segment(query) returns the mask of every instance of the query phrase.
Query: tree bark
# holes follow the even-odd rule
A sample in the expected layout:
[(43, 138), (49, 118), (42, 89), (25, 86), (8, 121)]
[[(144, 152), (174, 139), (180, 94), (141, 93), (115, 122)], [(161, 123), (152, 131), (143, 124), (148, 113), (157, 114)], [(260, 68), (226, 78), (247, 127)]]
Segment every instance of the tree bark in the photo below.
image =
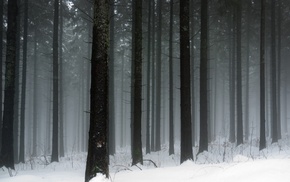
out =
[(59, 35), (58, 37), (59, 29), (59, 0), (55, 0), (54, 3), (54, 17), (53, 28), (54, 26), (53, 35), (53, 125), (52, 146), (52, 151), (51, 162), (58, 162), (59, 160), (59, 150), (58, 152), (59, 146), (59, 139), (58, 141), (59, 129), (58, 127), (59, 123), (59, 90), (58, 92), (59, 84), (59, 56), (58, 52), (59, 46)]
[(201, 38), (200, 47), (200, 132), (199, 153), (203, 152), (208, 150), (208, 71), (207, 73), (208, 67), (208, 0), (203, 0), (201, 3), (201, 35), (200, 40)]
[(135, 46), (133, 54), (134, 54), (133, 60), (134, 62), (134, 109), (133, 130), (133, 140), (132, 145), (133, 143), (132, 149), (133, 147), (132, 154), (132, 165), (139, 163), (143, 164), (142, 146), (141, 137), (141, 129), (142, 107), (142, 97), (141, 99), (142, 91), (142, 1), (135, 1), (134, 5), (135, 5), (134, 11), (133, 12), (135, 17), (134, 28), (135, 31), (133, 32), (135, 39), (134, 38), (135, 43), (133, 45)]
[(85, 176), (85, 181), (87, 182), (91, 179), (96, 176), (97, 173), (101, 173), (109, 177), (109, 170), (108, 166), (109, 162), (108, 149), (108, 127), (109, 121), (108, 114), (109, 116), (108, 107), (108, 57), (109, 35), (109, 0), (94, 0), (94, 8), (93, 41), (92, 49), (91, 66), (91, 77), (90, 120), (89, 141), (88, 152)]
[(265, 124), (265, 0), (261, 0), (261, 16), (260, 35), (260, 139), (259, 150), (266, 148), (266, 143)]
[(189, 34), (189, 0), (180, 1), (180, 58), (180, 82), (181, 86), (180, 90), (181, 108), (181, 137), (180, 160), (180, 164), (187, 160), (193, 160), (192, 145), (192, 137), (191, 114), (191, 107), (190, 74), (190, 52), (189, 47), (190, 49)]
[(173, 115), (174, 111), (173, 90), (173, 0), (170, 0), (170, 14), (169, 41), (169, 155), (175, 154), (174, 153), (174, 119)]
[(3, 113), (2, 115), (3, 105), (3, 85), (3, 66), (3, 17), (4, 1), (0, 1), (0, 76), (1, 74), (0, 79), (0, 150), (1, 152), (2, 144), (2, 127), (3, 119), (2, 121)]
[(21, 99), (20, 126), (20, 145), (19, 158), (19, 162), (25, 163), (25, 115), (26, 95), (26, 83), (27, 63), (27, 48), (28, 28), (28, 0), (25, 0), (24, 3), (24, 13), (23, 38), (23, 55), (22, 74), (22, 82), (21, 95)]
[(6, 59), (6, 65), (4, 93), (4, 107), (2, 133), (2, 145), (0, 159), (0, 168), (4, 166), (11, 169), (14, 169), (14, 160), (13, 137), (13, 130), (14, 112), (15, 78), (15, 73), (16, 51), (17, 53), (16, 47), (16, 43), (17, 27), (16, 27), (18, 11), (18, 7), (17, 0), (8, 0), (8, 9), (7, 32), (7, 36)]

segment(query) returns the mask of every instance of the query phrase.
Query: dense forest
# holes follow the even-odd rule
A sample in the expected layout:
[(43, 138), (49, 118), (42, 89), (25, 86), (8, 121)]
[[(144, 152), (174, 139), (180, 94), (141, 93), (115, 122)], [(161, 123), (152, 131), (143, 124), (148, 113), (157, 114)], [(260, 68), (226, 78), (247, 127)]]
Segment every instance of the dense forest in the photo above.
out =
[[(115, 0), (1, 0), (0, 5), (0, 86), (0, 167), (14, 168), (14, 164), (23, 163), (34, 157), (47, 156), (53, 163), (70, 153), (88, 152), (88, 159), (92, 164), (87, 163), (86, 182), (96, 173), (95, 160), (101, 160), (100, 171), (107, 175), (108, 155), (113, 155), (122, 148), (131, 147), (132, 165), (143, 162), (142, 154), (168, 149), (168, 155), (174, 154), (176, 146), (180, 151), (180, 163), (189, 159), (194, 160), (195, 156), (208, 150), (208, 145), (217, 140), (238, 145), (255, 141), (259, 143), (260, 150), (264, 149), (268, 143), (274, 143), (289, 136), (289, 117), (288, 110), (290, 102), (289, 88), (290, 24), (290, 2), (286, 0), (151, 0), (144, 1)], [(193, 148), (198, 148), (197, 154), (193, 153)]]

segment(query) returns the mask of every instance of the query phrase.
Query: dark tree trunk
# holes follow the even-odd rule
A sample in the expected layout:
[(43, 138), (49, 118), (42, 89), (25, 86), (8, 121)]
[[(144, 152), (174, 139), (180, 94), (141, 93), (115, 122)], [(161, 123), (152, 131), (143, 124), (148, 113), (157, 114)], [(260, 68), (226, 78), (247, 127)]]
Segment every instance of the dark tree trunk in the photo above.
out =
[(207, 73), (208, 67), (208, 0), (203, 0), (201, 3), (201, 35), (200, 40), (201, 38), (200, 47), (200, 132), (199, 153), (203, 152), (208, 150), (208, 101), (208, 71)]
[(65, 83), (64, 78), (64, 68), (63, 63), (64, 65), (63, 58), (63, 48), (62, 50), (63, 38), (63, 2), (64, 1), (60, 0), (60, 10), (59, 23), (60, 27), (59, 32), (59, 67), (60, 71), (59, 84), (59, 125), (59, 155), (60, 157), (64, 157), (64, 88), (65, 88), (63, 84)]
[(26, 95), (26, 83), (27, 63), (27, 47), (28, 27), (28, 0), (25, 0), (24, 3), (24, 21), (23, 30), (24, 28), (23, 37), (23, 52), (22, 77), (21, 99), (20, 126), (20, 143), (19, 158), (19, 162), (25, 163), (25, 115)]
[(59, 0), (55, 0), (54, 3), (54, 18), (53, 29), (54, 27), (53, 34), (53, 125), (52, 146), (52, 151), (51, 162), (58, 162), (59, 158), (59, 153), (58, 148), (59, 148), (58, 144), (59, 144), (58, 138), (59, 130), (58, 126), (59, 124), (59, 93), (58, 89), (59, 83), (59, 59), (58, 61), (59, 37), (58, 35), (59, 31)]
[(3, 0), (1, 0), (0, 3), (0, 150), (1, 152), (2, 144), (2, 127), (3, 119), (2, 121), (3, 114), (2, 116), (3, 104), (3, 97), (2, 99), (3, 93), (3, 75), (2, 77), (3, 73), (3, 19), (4, 15), (3, 13), (4, 5)]
[(174, 153), (174, 119), (173, 115), (174, 111), (173, 98), (173, 0), (170, 0), (170, 18), (169, 37), (169, 155), (175, 154)]
[(192, 145), (195, 146), (195, 139), (196, 131), (195, 133), (196, 127), (195, 128), (196, 113), (195, 109), (196, 111), (195, 88), (195, 69), (194, 48), (194, 38), (195, 34), (194, 21), (194, 16), (195, 12), (194, 5), (195, 0), (192, 0), (190, 1), (191, 5), (190, 4), (191, 8), (190, 10), (191, 12), (190, 15), (191, 13), (190, 19), (191, 17), (191, 28), (190, 26), (191, 32), (190, 37), (191, 41), (190, 46), (191, 46), (190, 51), (191, 49), (191, 75), (191, 102), (192, 126)]
[(190, 74), (190, 57), (189, 26), (189, 0), (180, 1), (180, 58), (180, 82), (181, 86), (180, 90), (181, 108), (181, 133), (180, 164), (187, 160), (193, 160), (192, 146), (191, 115), (191, 107)]
[(109, 49), (110, 53), (109, 54), (110, 58), (109, 67), (109, 112), (111, 113), (109, 116), (109, 129), (110, 127), (109, 134), (109, 153), (110, 155), (114, 155), (116, 151), (115, 146), (115, 109), (114, 82), (114, 59), (115, 61), (114, 54), (114, 49), (115, 49), (114, 45), (115, 41), (114, 37), (115, 21), (115, 12), (114, 14), (115, 7), (114, 0), (111, 0), (110, 11), (110, 45)]
[(249, 133), (249, 109), (250, 111), (249, 102), (249, 78), (250, 74), (249, 71), (250, 63), (249, 65), (250, 59), (250, 26), (252, 22), (251, 21), (250, 13), (251, 5), (251, 0), (250, 0), (248, 1), (247, 2), (247, 22), (246, 47), (246, 83), (245, 100), (245, 136), (245, 140), (248, 141)]
[(147, 46), (147, 88), (146, 93), (147, 97), (146, 110), (146, 131), (146, 154), (150, 153), (150, 86), (151, 80), (150, 82), (151, 66), (150, 60), (151, 58), (150, 54), (151, 50), (151, 12), (151, 8), (152, 8), (151, 4), (151, 0), (148, 0), (148, 29)]
[(232, 18), (232, 23), (231, 21), (233, 31), (231, 31), (232, 35), (230, 38), (230, 62), (230, 131), (229, 140), (232, 144), (233, 143), (236, 141), (236, 134), (235, 130), (236, 126), (236, 102), (235, 98), (236, 88), (236, 39), (235, 37), (236, 27), (234, 23), (236, 20), (235, 13), (233, 13)]
[(135, 31), (133, 33), (135, 38), (135, 42), (133, 45), (135, 46), (133, 54), (134, 54), (133, 58), (134, 66), (134, 113), (133, 126), (132, 159), (132, 165), (139, 163), (143, 164), (142, 146), (141, 137), (141, 133), (142, 99), (141, 97), (142, 93), (142, 1), (135, 1), (134, 5), (135, 7), (133, 12), (135, 17), (134, 28)]
[[(20, 79), (19, 75), (20, 71), (20, 45), (21, 33), (20, 28), (21, 30), (20, 21), (20, 16), (17, 16), (17, 23), (16, 27), (17, 27), (16, 49), (16, 53), (15, 72), (15, 86), (14, 105), (14, 122), (13, 127), (14, 127), (13, 131), (14, 135), (13, 137), (14, 147), (13, 145), (14, 151), (14, 161), (16, 165), (18, 163), (19, 151), (19, 127), (19, 101), (20, 95), (19, 85)], [(17, 3), (20, 4), (20, 2), (21, 1), (17, 0)]]
[(151, 119), (151, 151), (156, 151), (155, 146), (155, 133), (156, 120), (155, 116), (156, 102), (156, 81), (155, 75), (156, 71), (155, 66), (155, 44), (155, 35), (156, 31), (155, 22), (155, 2), (156, 1), (152, 0), (152, 37), (152, 103), (151, 110), (152, 108)]
[(271, 110), (272, 116), (272, 143), (278, 142), (278, 134), (277, 107), (277, 85), (276, 78), (277, 80), (276, 63), (276, 11), (275, 13), (276, 5), (276, 0), (271, 0), (271, 78), (272, 76), (271, 85), (272, 93), (271, 97), (272, 101), (272, 108), (271, 106), (272, 112)]
[(242, 15), (242, 3), (240, 0), (236, 7), (237, 19), (237, 63), (237, 145), (243, 144), (243, 118), (242, 107), (243, 109), (242, 102), (242, 60), (241, 55), (242, 57), (241, 50), (241, 35)]
[(161, 123), (161, 66), (162, 58), (161, 54), (162, 54), (161, 50), (162, 22), (162, 0), (157, 0), (157, 15), (158, 19), (157, 28), (158, 26), (157, 32), (157, 36), (156, 63), (156, 121), (155, 119), (156, 125), (156, 135), (155, 139), (156, 139), (155, 145), (155, 149), (156, 151), (160, 151), (161, 149), (161, 127), (160, 129)]
[(33, 101), (33, 131), (32, 152), (32, 156), (34, 156), (34, 158), (37, 154), (37, 123), (38, 125), (37, 119), (38, 107), (37, 103), (38, 93), (38, 83), (37, 85), (38, 77), (37, 54), (37, 40), (38, 36), (37, 31), (37, 26), (35, 26), (34, 29), (34, 75), (33, 80), (34, 78), (33, 85), (34, 92)]
[(91, 179), (96, 176), (97, 173), (101, 173), (109, 177), (109, 170), (108, 166), (109, 162), (108, 143), (108, 126), (109, 122), (108, 101), (108, 57), (109, 35), (109, 0), (94, 0), (94, 13), (93, 36), (92, 54), (91, 61), (91, 79), (90, 120), (89, 141), (88, 152), (85, 176), (85, 181), (87, 182)]
[(2, 128), (2, 145), (0, 159), (0, 168), (4, 166), (8, 168), (14, 169), (14, 161), (13, 138), (13, 132), (14, 110), (14, 104), (15, 82), (15, 66), (17, 50), (16, 49), (17, 21), (18, 7), (17, 0), (8, 0), (8, 12), (7, 29), (6, 64), (5, 80), (4, 101), (3, 125)]
[(278, 139), (281, 139), (281, 29), (282, 19), (281, 4), (281, 0), (279, 0), (278, 3), (278, 13), (277, 28), (278, 26), (277, 33), (278, 34), (277, 41), (277, 78), (277, 125)]
[(265, 0), (261, 0), (261, 16), (260, 35), (260, 141), (259, 150), (266, 148), (266, 143), (265, 124)]

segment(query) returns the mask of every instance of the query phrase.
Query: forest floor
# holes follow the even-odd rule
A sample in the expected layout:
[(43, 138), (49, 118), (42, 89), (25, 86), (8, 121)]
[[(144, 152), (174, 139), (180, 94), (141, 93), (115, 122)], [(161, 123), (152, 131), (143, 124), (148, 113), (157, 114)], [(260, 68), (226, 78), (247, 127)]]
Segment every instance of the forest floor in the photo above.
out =
[[(179, 163), (180, 153), (177, 143), (176, 148), (175, 155), (168, 156), (168, 148), (165, 144), (160, 151), (144, 155), (145, 160), (143, 165), (131, 166), (130, 148), (120, 148), (115, 156), (111, 156), (110, 173), (110, 179), (106, 180), (102, 176), (98, 176), (91, 181), (94, 182), (191, 182), (247, 182), (251, 181), (258, 182), (271, 182), (275, 181), (284, 182), (289, 182), (290, 176), (290, 139), (279, 141), (279, 144), (268, 144), (267, 148), (261, 151), (258, 150), (258, 140), (236, 147), (229, 143), (218, 141), (209, 145), (209, 152), (205, 152), (196, 157), (197, 148), (194, 148), (194, 161), (188, 161), (180, 165)], [(65, 157), (61, 158), (59, 163), (48, 163), (49, 157), (44, 156), (30, 159), (24, 164), (18, 164), (15, 171), (9, 171), (5, 168), (0, 168), (0, 182), (83, 182), (84, 178), (86, 155), (85, 153), (77, 153), (72, 152)]]

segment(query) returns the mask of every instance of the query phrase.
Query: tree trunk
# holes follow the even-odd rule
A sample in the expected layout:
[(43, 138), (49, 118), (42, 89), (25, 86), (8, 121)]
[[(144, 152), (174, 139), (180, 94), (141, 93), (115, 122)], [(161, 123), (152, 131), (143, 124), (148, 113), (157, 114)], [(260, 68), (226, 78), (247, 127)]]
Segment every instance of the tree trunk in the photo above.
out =
[(155, 75), (156, 71), (155, 62), (155, 33), (156, 29), (155, 24), (155, 2), (156, 1), (152, 0), (152, 38), (152, 103), (151, 110), (152, 108), (151, 119), (151, 151), (156, 151), (155, 144), (155, 138), (156, 134), (155, 130), (156, 122), (155, 114), (156, 104), (156, 79)]
[(277, 40), (278, 38), (277, 47), (277, 63), (278, 61), (277, 70), (277, 125), (278, 139), (281, 139), (281, 28), (282, 20), (281, 0), (279, 0), (278, 3), (278, 18), (277, 23), (278, 28), (277, 33), (278, 35)]
[(17, 0), (8, 0), (8, 10), (7, 31), (7, 35), (6, 58), (6, 69), (5, 76), (4, 107), (2, 133), (2, 145), (0, 159), (0, 168), (4, 166), (11, 169), (14, 169), (14, 158), (13, 153), (14, 155), (13, 144), (13, 135), (14, 107), (14, 103), (15, 81), (15, 73), (16, 51), (17, 53), (16, 47), (17, 23), (16, 25), (17, 20), (18, 8)]
[(151, 66), (150, 60), (151, 58), (150, 54), (151, 52), (151, 14), (151, 8), (152, 8), (151, 4), (151, 0), (148, 0), (148, 25), (147, 30), (148, 28), (147, 51), (147, 88), (146, 93), (147, 97), (146, 110), (146, 131), (146, 154), (150, 153), (150, 86), (151, 80), (150, 82)]
[(109, 35), (109, 0), (94, 0), (94, 13), (93, 36), (92, 54), (91, 61), (91, 93), (90, 120), (89, 141), (88, 152), (85, 176), (85, 181), (87, 182), (91, 179), (96, 176), (97, 173), (101, 173), (109, 177), (109, 170), (108, 166), (109, 162), (108, 149), (108, 127), (109, 121), (108, 114), (109, 116), (108, 107), (108, 57)]
[(37, 61), (38, 63), (37, 56), (38, 52), (37, 51), (37, 40), (38, 36), (37, 31), (37, 26), (35, 26), (34, 29), (34, 68), (33, 87), (34, 91), (33, 102), (33, 134), (32, 151), (32, 155), (34, 158), (37, 154), (37, 135), (38, 117), (37, 119), (38, 113), (38, 101), (37, 103), (38, 95), (38, 66)]
[(114, 14), (115, 7), (114, 0), (111, 0), (110, 11), (110, 45), (109, 49), (110, 53), (109, 54), (110, 58), (109, 71), (109, 112), (111, 113), (109, 116), (109, 129), (110, 127), (109, 134), (109, 153), (110, 155), (114, 155), (116, 151), (115, 146), (115, 109), (114, 82), (114, 64), (115, 60), (114, 55), (114, 49), (115, 49), (114, 45), (115, 41), (114, 37), (115, 21), (115, 12)]
[(242, 4), (240, 0), (236, 7), (237, 19), (237, 63), (237, 145), (243, 144), (243, 125), (242, 100), (242, 60), (241, 55), (241, 37), (242, 13)]
[(63, 84), (65, 83), (64, 78), (64, 68), (63, 63), (64, 65), (63, 58), (62, 44), (63, 42), (63, 2), (64, 1), (60, 0), (60, 14), (59, 18), (60, 22), (59, 37), (59, 67), (60, 71), (59, 86), (59, 126), (59, 153), (60, 157), (64, 157), (64, 88), (65, 88)]
[(20, 143), (19, 158), (19, 162), (25, 163), (25, 115), (26, 95), (26, 83), (27, 63), (27, 48), (28, 28), (28, 0), (25, 0), (24, 3), (24, 21), (23, 30), (24, 28), (23, 37), (23, 52), (22, 77), (21, 99), (21, 103), (20, 130)]
[(2, 144), (2, 127), (3, 119), (2, 121), (3, 113), (2, 115), (3, 105), (3, 97), (2, 99), (3, 93), (3, 60), (3, 17), (4, 1), (0, 1), (0, 76), (1, 74), (0, 79), (0, 150), (1, 152)]
[(162, 0), (157, 0), (157, 15), (158, 19), (157, 28), (158, 26), (157, 33), (157, 40), (156, 59), (156, 121), (155, 119), (156, 125), (156, 136), (155, 149), (156, 151), (160, 151), (161, 149), (161, 137), (160, 139), (161, 133), (161, 127), (160, 129), (161, 123), (161, 66), (162, 58), (161, 54), (162, 54), (161, 50), (162, 22)]
[(135, 46), (133, 54), (134, 54), (133, 58), (134, 64), (134, 109), (133, 130), (133, 140), (132, 145), (133, 143), (132, 149), (133, 147), (132, 154), (132, 165), (139, 163), (143, 164), (142, 147), (141, 137), (141, 133), (142, 99), (141, 97), (142, 93), (142, 1), (135, 1), (134, 5), (135, 7), (133, 12), (135, 17), (135, 21), (133, 25), (135, 30), (133, 33), (135, 38), (135, 42), (133, 45)]
[(169, 41), (169, 155), (175, 154), (174, 153), (174, 118), (173, 113), (174, 113), (173, 89), (173, 0), (170, 0), (170, 14)]
[(59, 69), (58, 51), (59, 47), (58, 42), (59, 44), (59, 39), (58, 35), (59, 29), (59, 0), (55, 0), (54, 3), (54, 19), (53, 28), (54, 26), (53, 35), (53, 125), (52, 146), (52, 151), (51, 162), (58, 162), (59, 158), (58, 143), (59, 143), (58, 139), (59, 129), (58, 127), (59, 123), (59, 94), (58, 96), (59, 77), (58, 73)]
[(260, 141), (259, 150), (266, 148), (266, 143), (265, 124), (265, 0), (261, 0), (261, 16), (260, 35)]
[(192, 122), (192, 145), (195, 146), (195, 125), (195, 114), (196, 116), (195, 109), (196, 109), (195, 104), (195, 75), (194, 50), (194, 33), (195, 35), (194, 26), (194, 16), (195, 12), (194, 7), (194, 0), (191, 0), (190, 2), (191, 6), (190, 4), (191, 10), (190, 8), (191, 14), (191, 28), (190, 26), (191, 32), (190, 37), (191, 41), (190, 46), (191, 46), (190, 50), (191, 50), (191, 87), (191, 112), (192, 118), (191, 116)]
[(180, 160), (180, 164), (187, 160), (193, 160), (192, 145), (192, 137), (191, 114), (191, 107), (190, 74), (190, 52), (189, 47), (190, 49), (189, 34), (189, 0), (180, 1), (180, 58), (180, 82), (181, 86), (180, 90), (181, 108), (181, 137)]
[(275, 11), (276, 5), (276, 0), (271, 0), (271, 44), (271, 73), (272, 77), (271, 84), (272, 93), (271, 97), (272, 101), (272, 108), (271, 106), (272, 112), (272, 143), (278, 142), (278, 134), (277, 107), (277, 85), (276, 78), (277, 80), (276, 63), (276, 15)]
[(201, 35), (200, 40), (201, 38), (200, 47), (200, 132), (199, 153), (203, 152), (208, 150), (208, 101), (208, 71), (207, 73), (208, 67), (208, 0), (203, 0), (201, 3)]

